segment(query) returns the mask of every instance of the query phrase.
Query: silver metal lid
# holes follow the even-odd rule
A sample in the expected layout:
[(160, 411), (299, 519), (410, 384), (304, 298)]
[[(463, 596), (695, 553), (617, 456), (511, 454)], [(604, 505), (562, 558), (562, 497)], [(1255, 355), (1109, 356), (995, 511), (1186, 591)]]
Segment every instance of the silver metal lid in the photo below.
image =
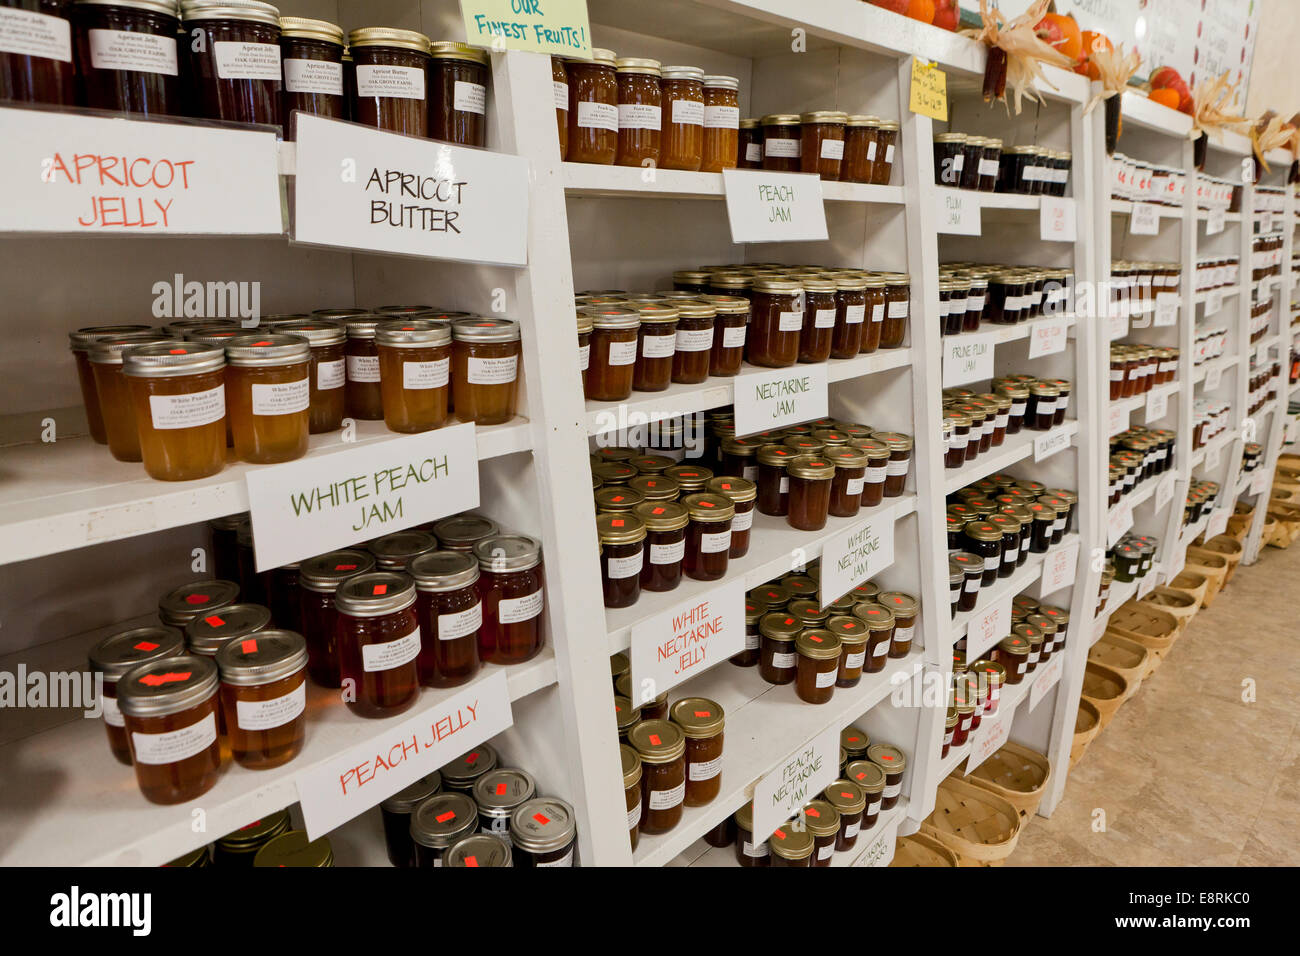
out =
[(427, 305), (385, 305), (374, 309), (374, 313), (380, 313), (387, 316), (407, 317), (426, 312), (436, 311), (435, 307)]
[(239, 586), (234, 582), (218, 580), (209, 580), (184, 585), (172, 591), (159, 600), (159, 616), (163, 624), (182, 627), (201, 614), (236, 603), (239, 596)]
[(505, 839), (491, 834), (477, 834), (460, 840), (447, 851), (442, 860), (443, 867), (513, 867), (511, 847)]
[(256, 367), (277, 366), (308, 361), (310, 354), (310, 344), (304, 337), (276, 332), (267, 334), (241, 336), (231, 340), (226, 345), (226, 359), (231, 366), (244, 367)]
[(441, 768), (445, 786), (450, 788), (467, 791), (471, 790), (474, 782), (482, 775), (498, 766), (498, 754), (490, 744), (483, 743), (461, 755)]
[(381, 809), (387, 812), (398, 813), (410, 813), (423, 801), (441, 791), (441, 774), (437, 771), (433, 771), (396, 792), (381, 803)]
[(123, 355), (123, 374), (141, 377), (178, 377), (216, 370), (224, 367), (226, 363), (224, 349), (219, 346), (179, 340), (164, 340), (138, 346)]
[(177, 628), (156, 625), (133, 628), (113, 634), (101, 640), (91, 648), (88, 655), (90, 671), (103, 673), (106, 681), (115, 682), (132, 668), (156, 659), (181, 655), (185, 653), (184, 637)]
[(539, 798), (528, 801), (516, 809), (511, 817), (510, 834), (514, 846), (532, 853), (544, 853), (562, 849), (570, 844), (576, 836), (576, 820), (572, 806), (559, 798)]
[(498, 532), (498, 527), (493, 520), (477, 515), (465, 514), (442, 519), (433, 524), (433, 532), (441, 543), (442, 548), (452, 550), (470, 551), (475, 543)]
[(515, 808), (525, 802), (534, 798), (536, 790), (535, 781), (525, 770), (514, 768), (496, 768), (480, 776), (474, 783), (473, 796), (481, 814), (489, 817), (508, 818)]
[(415, 580), (403, 573), (390, 571), (373, 571), (350, 578), (337, 587), (334, 600), (336, 608), (341, 612), (356, 617), (376, 617), (399, 612), (411, 606), (416, 600)]
[(274, 327), (276, 332), (305, 338), (313, 349), (343, 343), (347, 337), (341, 323), (324, 320), (315, 321), (304, 320), (281, 323), (277, 323)]
[(182, 0), (180, 11), (184, 20), (229, 19), (265, 23), (279, 27), (279, 10), (270, 4), (253, 0)]
[(234, 338), (247, 334), (245, 330), (237, 326), (219, 326), (205, 325), (185, 331), (183, 335), (184, 340), (224, 348), (225, 344)]
[(410, 348), (443, 346), (450, 344), (452, 337), (450, 323), (419, 318), (407, 318), (405, 319), (393, 319), (379, 324), (375, 331), (376, 344), (391, 347), (406, 347)]
[(188, 319), (178, 319), (167, 323), (161, 328), (171, 338), (183, 338), (192, 330), (205, 327), (226, 327), (236, 329), (243, 328), (238, 322), (232, 319), (212, 318), (192, 318)]
[(271, 624), (271, 611), (266, 607), (250, 603), (228, 605), (197, 617), (185, 625), (185, 633), (190, 653), (211, 657), (216, 655), (223, 645), (236, 638), (245, 637), (265, 629)]
[(478, 814), (474, 800), (462, 793), (444, 792), (435, 795), (420, 803), (410, 815), (410, 836), (415, 843), (434, 849), (445, 849), (464, 837), (473, 833), (478, 828)]
[(703, 69), (693, 66), (675, 65), (661, 67), (661, 74), (663, 79), (679, 79), (692, 80), (703, 83), (705, 75)]
[(126, 350), (143, 344), (167, 340), (166, 334), (160, 331), (146, 331), (126, 334), (97, 340), (88, 351), (87, 359), (94, 364), (111, 364), (120, 365), (123, 361), (122, 354)]
[(718, 88), (732, 90), (739, 90), (739, 80), (735, 77), (723, 75), (707, 75), (703, 77), (704, 88)]
[(208, 658), (182, 654), (151, 661), (131, 669), (118, 682), (115, 695), (122, 714), (135, 717), (160, 717), (189, 710), (208, 700), (216, 693), (218, 685), (218, 673), (216, 665)]
[(439, 544), (434, 536), (426, 532), (412, 529), (393, 533), (370, 541), (365, 547), (374, 557), (379, 570), (398, 571), (406, 570), (407, 563), (413, 558), (436, 550)]
[(490, 536), (474, 543), (473, 552), (480, 565), (481, 569), (499, 573), (526, 570), (541, 563), (541, 544), (537, 539), (524, 535), (506, 534)]
[(299, 570), (299, 585), (313, 591), (332, 594), (343, 581), (360, 574), (371, 571), (375, 566), (375, 557), (368, 552), (352, 549), (344, 549), (309, 558), (301, 562)]
[(410, 560), (406, 570), (415, 579), (418, 590), (432, 592), (456, 590), (473, 584), (478, 578), (480, 573), (478, 563), (472, 555), (463, 551), (440, 550), (423, 553)]
[(112, 6), (130, 9), (144, 10), (174, 17), (179, 17), (179, 3), (175, 0), (74, 0), (78, 6), (85, 5)]
[(153, 331), (149, 325), (111, 325), (109, 326), (100, 326), (84, 327), (69, 333), (70, 348), (74, 351), (86, 351), (97, 341), (126, 334)]
[(518, 341), (520, 337), (520, 329), (518, 323), (512, 320), (475, 316), (457, 320), (452, 325), (452, 333), (455, 340), (471, 342), (497, 342)]
[(222, 682), (236, 686), (260, 686), (293, 675), (306, 667), (308, 656), (306, 642), (301, 634), (287, 630), (270, 629), (262, 631), (237, 640), (228, 640), (215, 655)]

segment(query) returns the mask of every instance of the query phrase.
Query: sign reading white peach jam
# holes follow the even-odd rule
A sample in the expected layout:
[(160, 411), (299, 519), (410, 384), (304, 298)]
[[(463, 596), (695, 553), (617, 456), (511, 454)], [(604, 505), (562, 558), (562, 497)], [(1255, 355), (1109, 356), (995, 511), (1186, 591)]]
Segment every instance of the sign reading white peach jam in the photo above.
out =
[(672, 609), (634, 625), (631, 632), (630, 655), (632, 681), (638, 704), (653, 699), (688, 679), (728, 659), (745, 648), (745, 581), (739, 577), (702, 596), (682, 603)]
[(839, 727), (832, 726), (784, 759), (755, 785), (753, 799), (753, 838), (755, 842), (766, 840), (780, 826), (786, 823), (801, 808), (822, 791), (839, 776)]
[(297, 112), (294, 117), (296, 124), (296, 181), (292, 237), (296, 242), (407, 255), (514, 266), (527, 264), (528, 162), (520, 157), (401, 135)]
[(299, 773), (296, 784), (308, 838), (315, 839), (376, 805), (399, 790), (509, 728), (513, 721), (506, 673), (498, 671), (457, 691), (399, 724), (378, 731), (359, 744), (328, 757)]
[(474, 508), (479, 502), (477, 445), (473, 424), (460, 424), (424, 433), (396, 438), (386, 435), (383, 442), (357, 444), (292, 462), (250, 469), (246, 479), (254, 532), (256, 565), (261, 571)]
[(733, 243), (789, 241), (826, 241), (828, 236), (820, 176), (813, 174), (787, 173), (753, 170), (725, 169), (723, 173), (726, 202)]
[(5, 232), (223, 235), (228, 234), (282, 234), (277, 135), (272, 131), (255, 128), (235, 129), (9, 108), (0, 110), (5, 147), (0, 153), (0, 227)]
[(821, 363), (800, 365), (788, 368), (741, 375), (734, 380), (734, 402), (736, 435), (743, 435), (813, 420), (828, 415), (828, 384), (827, 365)]

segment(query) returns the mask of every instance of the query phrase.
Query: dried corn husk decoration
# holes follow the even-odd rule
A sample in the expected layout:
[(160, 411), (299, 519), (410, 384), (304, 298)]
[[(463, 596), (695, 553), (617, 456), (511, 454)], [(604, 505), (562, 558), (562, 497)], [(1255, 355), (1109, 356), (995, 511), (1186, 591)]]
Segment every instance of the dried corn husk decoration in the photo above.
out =
[(1230, 110), (1238, 100), (1238, 84), (1229, 81), (1230, 71), (1226, 71), (1216, 79), (1198, 83), (1192, 92), (1193, 106), (1193, 122), (1192, 139), (1202, 132), (1218, 142), (1222, 140), (1222, 134), (1225, 129), (1230, 131), (1250, 124), (1250, 120)]
[(1264, 157), (1266, 153), (1273, 149), (1289, 145), (1296, 131), (1279, 116), (1265, 114), (1268, 118), (1261, 117), (1261, 120), (1251, 127), (1250, 135), (1256, 157), (1265, 172), (1271, 171)]
[[(1037, 36), (1034, 29), (1045, 13), (1051, 0), (1035, 0), (1024, 14), (1009, 20), (997, 9), (989, 9), (988, 0), (980, 0), (981, 29), (963, 31), (964, 35), (972, 37), (985, 43), (989, 50), (984, 89), (985, 100), (999, 99), (1006, 104), (1005, 89), (1009, 84), (1015, 92), (1015, 113), (1020, 114), (1024, 97), (1033, 102), (1041, 102), (1041, 98), (1034, 89), (1034, 83), (1039, 80), (1056, 90), (1041, 70), (1044, 63), (1070, 71), (1074, 65), (1070, 58)], [(1005, 64), (1005, 79), (993, 74), (1002, 71)]]
[(1088, 115), (1100, 102), (1123, 93), (1128, 86), (1128, 81), (1140, 69), (1141, 59), (1139, 52), (1135, 49), (1126, 52), (1122, 43), (1113, 49), (1099, 49), (1091, 53), (1090, 59), (1097, 69), (1100, 77), (1101, 89), (1091, 97), (1084, 110), (1084, 115)]

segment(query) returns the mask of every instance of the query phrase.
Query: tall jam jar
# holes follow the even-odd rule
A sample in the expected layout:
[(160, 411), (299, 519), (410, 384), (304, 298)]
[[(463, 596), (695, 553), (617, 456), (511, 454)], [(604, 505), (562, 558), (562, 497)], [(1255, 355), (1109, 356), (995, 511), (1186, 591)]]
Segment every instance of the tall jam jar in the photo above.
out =
[(642, 806), (640, 825), (641, 833), (658, 834), (669, 832), (680, 822), (686, 789), (686, 738), (681, 728), (667, 720), (644, 720), (630, 731), (628, 742), (637, 752), (642, 762), (641, 792)]
[(101, 708), (111, 751), (118, 761), (128, 766), (132, 764), (131, 752), (123, 718), (116, 700), (118, 682), (133, 668), (157, 660), (185, 654), (185, 643), (180, 631), (173, 627), (155, 625), (129, 629), (109, 636), (97, 643), (89, 652), (89, 668), (93, 673), (102, 674)]
[(685, 538), (689, 516), (685, 506), (673, 501), (646, 501), (634, 507), (633, 512), (646, 528), (645, 557), (640, 576), (640, 585), (643, 590), (658, 592), (674, 590), (680, 583), (686, 547)]
[(141, 460), (139, 437), (128, 381), (122, 373), (122, 351), (138, 345), (165, 340), (164, 333), (141, 332), (98, 340), (87, 356), (91, 368), (103, 426), (108, 442), (110, 453), (119, 461), (137, 462)]
[(222, 682), (221, 697), (225, 728), (234, 760), (242, 766), (252, 769), (263, 769), (282, 765), (298, 754), (305, 740), (306, 680), (307, 646), (301, 634), (284, 630), (264, 630), (241, 639), (228, 641), (217, 653), (216, 660)]
[(511, 320), (482, 317), (458, 319), (453, 325), (452, 375), (453, 405), (456, 416), (463, 422), (473, 422), (480, 426), (501, 424), (510, 420), (516, 413), (521, 345), (519, 324)]
[(569, 86), (567, 70), (563, 58), (554, 55), (550, 57), (556, 114), (559, 151), (561, 161), (567, 160), (568, 137)]
[(450, 391), (451, 328), (447, 323), (420, 319), (382, 323), (374, 332), (380, 367), (380, 382), (385, 423), (390, 430), (401, 433), (414, 433), (440, 428), (447, 420)]
[(482, 147), (486, 145), (486, 112), (489, 62), (487, 52), (457, 41), (437, 41), (430, 44), (431, 61), (428, 86), (429, 108), (428, 135), (434, 139), (467, 146)]
[(283, 82), (283, 116), (286, 138), (293, 139), (295, 135), (293, 113), (297, 111), (327, 118), (347, 119), (347, 105), (344, 94), (343, 73), (344, 33), (337, 25), (321, 20), (298, 17), (280, 17)]
[(736, 508), (729, 498), (710, 493), (687, 495), (682, 502), (689, 514), (684, 568), (687, 576), (697, 580), (709, 581), (724, 578), (727, 569), (731, 540), (731, 526)]
[(480, 657), (485, 663), (508, 664), (520, 663), (534, 657), (544, 645), (544, 575), (540, 541), (524, 535), (501, 534), (483, 538), (474, 545), (473, 552), (479, 563), (481, 573), (477, 585), (483, 608), (483, 623), (479, 638)]
[(261, 464), (283, 462), (303, 457), (308, 447), (310, 397), (310, 344), (300, 336), (273, 333), (265, 336), (247, 335), (229, 340), (226, 346), (226, 401), (235, 455), (243, 461)]
[(190, 93), (198, 115), (207, 119), (282, 126), (282, 77), (279, 10), (271, 4), (249, 0), (231, 3), (220, 0), (190, 0), (182, 5), (182, 15), (188, 39)]
[(341, 583), (354, 576), (371, 571), (375, 564), (373, 555), (361, 550), (341, 550), (316, 556), (301, 562), (299, 569), (299, 619), (301, 630), (308, 647), (308, 672), (313, 682), (323, 687), (340, 687), (341, 679), (338, 640), (340, 623), (333, 596)]
[(833, 278), (806, 278), (799, 280), (805, 295), (804, 311), (798, 356), (798, 362), (811, 363), (826, 361), (831, 354), (837, 315), (836, 282)]
[(754, 280), (751, 304), (752, 309), (750, 326), (747, 336), (747, 358), (751, 364), (774, 368), (785, 367), (795, 364), (798, 359), (801, 334), (803, 328), (805, 306), (803, 288), (799, 282), (782, 278), (759, 278)]
[(660, 80), (660, 60), (624, 57), (617, 59), (618, 106), (618, 141), (615, 164), (620, 166), (653, 167), (659, 165), (661, 150), (662, 96)]
[(355, 100), (352, 105), (352, 120), (382, 130), (417, 136), (429, 136), (429, 110), (426, 99), (430, 72), (430, 42), (427, 36), (416, 31), (384, 27), (369, 27), (351, 31), (348, 36), (348, 49), (355, 63)]
[(715, 328), (708, 372), (709, 376), (733, 376), (739, 374), (743, 364), (744, 349), (751, 308), (748, 299), (737, 295), (705, 295), (700, 298), (716, 310)]
[(577, 831), (575, 810), (566, 802), (556, 798), (535, 798), (516, 808), (510, 819), (509, 838), (515, 852), (515, 865), (520, 868), (539, 867), (573, 867)]
[(70, 347), (75, 361), (81, 394), (91, 436), (97, 444), (107, 444), (107, 439), (95, 379), (89, 360), (89, 352), (97, 343), (130, 334), (155, 334), (155, 330), (145, 325), (87, 326), (69, 334)]
[(569, 101), (567, 161), (605, 165), (613, 165), (617, 153), (619, 126), (619, 98), (616, 71), (617, 56), (611, 50), (592, 47), (590, 60), (566, 59)]
[(845, 149), (847, 114), (837, 111), (816, 111), (801, 114), (801, 168), (803, 172), (818, 174), (823, 181), (840, 181)]
[(331, 322), (302, 321), (285, 323), (276, 327), (276, 332), (305, 338), (310, 345), (309, 432), (314, 434), (331, 432), (340, 429), (345, 409), (345, 360), (344, 353), (346, 336), (342, 326)]
[(697, 300), (679, 300), (674, 303), (678, 313), (672, 375), (672, 382), (679, 384), (700, 384), (708, 378), (715, 335), (716, 309), (710, 304)]
[(375, 315), (363, 314), (358, 316), (351, 316), (344, 321), (346, 336), (345, 351), (345, 409), (348, 417), (363, 420), (383, 420), (383, 408), (380, 369), (375, 337), (377, 326), (383, 317)]
[(77, 61), (85, 106), (154, 116), (177, 115), (185, 113), (180, 80), (177, 37), (180, 27), (175, 0), (78, 0), (72, 9), (76, 38)]
[(151, 477), (161, 480), (188, 480), (210, 476), (223, 469), (226, 458), (226, 396), (224, 380), (225, 354), (222, 348), (187, 342), (166, 341), (138, 346), (123, 353), (123, 373), (129, 381), (144, 468)]
[(630, 513), (607, 513), (597, 514), (596, 522), (599, 542), (604, 604), (605, 608), (621, 608), (635, 604), (640, 594), (640, 579), (644, 564), (647, 530), (639, 518)]
[(76, 72), (73, 60), (73, 48), (67, 2), (50, 2), (46, 0), (7, 0), (0, 8), (0, 34), (4, 46), (0, 51), (0, 100), (70, 106), (76, 105)]
[(800, 118), (799, 114), (769, 114), (762, 118), (761, 123), (763, 130), (763, 169), (781, 172), (799, 172), (801, 168), (801, 141)]
[(642, 321), (639, 310), (617, 306), (597, 306), (583, 309), (583, 314), (589, 317), (592, 323), (589, 359), (584, 396), (589, 400), (602, 401), (622, 401), (629, 397), (634, 386), (638, 363), (638, 342)]
[(469, 553), (443, 550), (421, 554), (409, 561), (408, 572), (415, 580), (417, 589), (416, 613), (421, 631), (421, 650), (417, 661), (420, 683), (434, 687), (454, 687), (468, 682), (479, 670), (478, 636), (482, 626), (482, 604), (476, 585), (480, 575), (478, 561)]
[(666, 169), (698, 171), (702, 163), (704, 132), (704, 71), (692, 66), (664, 66), (661, 73), (663, 111), (660, 167)]
[(841, 181), (866, 184), (873, 182), (874, 172), (878, 154), (879, 132), (882, 121), (877, 117), (867, 114), (852, 114), (847, 117), (846, 124), (843, 163), (841, 169)]
[(355, 690), (346, 701), (352, 712), (364, 717), (383, 717), (401, 713), (415, 702), (419, 694), (417, 659), (422, 645), (419, 626), (414, 607), (417, 597), (415, 581), (403, 572), (373, 571), (349, 578), (338, 586), (333, 599), (339, 618), (338, 640), (341, 677)]
[(740, 118), (738, 97), (739, 81), (736, 77), (720, 75), (706, 75), (703, 80), (704, 107), (703, 128), (703, 148), (700, 172), (716, 172), (737, 166)]
[(672, 380), (672, 370), (676, 346), (676, 333), (679, 315), (676, 307), (665, 303), (644, 303), (637, 306), (640, 319), (634, 362), (632, 387), (638, 391), (661, 391), (668, 388)]

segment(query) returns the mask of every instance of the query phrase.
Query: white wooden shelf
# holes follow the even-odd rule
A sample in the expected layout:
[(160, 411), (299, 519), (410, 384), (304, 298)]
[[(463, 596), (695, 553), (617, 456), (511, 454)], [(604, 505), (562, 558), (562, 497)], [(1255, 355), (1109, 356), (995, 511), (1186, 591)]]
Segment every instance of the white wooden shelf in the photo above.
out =
[(1216, 368), (1221, 371), (1225, 371), (1238, 365), (1238, 355), (1234, 353), (1220, 356), (1206, 361), (1194, 367), (1192, 377), (1193, 384), (1199, 384), (1204, 381), (1211, 370)]
[(1163, 396), (1174, 397), (1180, 388), (1180, 383), (1176, 380), (1152, 388), (1148, 392), (1126, 398), (1111, 401), (1109, 405), (1110, 412), (1118, 412), (1124, 415), (1125, 419), (1135, 411), (1144, 411), (1148, 406), (1149, 401), (1152, 396)]
[[(1159, 219), (1162, 223), (1167, 220), (1182, 220), (1185, 215), (1184, 210), (1180, 207), (1157, 205), (1159, 212)], [(1110, 199), (1110, 210), (1113, 215), (1131, 215), (1134, 205), (1131, 200)]]
[[(1039, 318), (1011, 325), (1000, 325), (992, 323), (983, 323), (978, 331), (960, 333), (950, 336), (944, 336), (944, 343), (959, 342), (965, 344), (976, 344), (997, 345), (1029, 338), (1036, 327), (1060, 321), (1060, 317), (1051, 316)], [(1077, 321), (1077, 317), (1069, 316), (1064, 319), (1068, 329), (1074, 329)]]
[(1221, 451), (1237, 437), (1239, 429), (1235, 427), (1230, 427), (1194, 451), (1192, 457), (1193, 469), (1202, 465), (1211, 451)]
[(1225, 287), (1219, 290), (1211, 290), (1199, 291), (1194, 294), (1194, 300), (1196, 304), (1201, 305), (1205, 304), (1213, 293), (1213, 291), (1217, 291), (1221, 292), (1221, 297), (1226, 300), (1239, 294), (1241, 290), (1241, 284)]
[(1079, 432), (1079, 421), (1071, 419), (1048, 431), (1036, 431), (1025, 429), (1015, 435), (1007, 435), (1002, 446), (993, 448), (957, 469), (944, 469), (943, 485), (945, 494), (951, 494), (959, 489), (990, 475), (1007, 469), (1033, 454), (1036, 438), (1062, 432), (1072, 437)]
[[(565, 193), (571, 197), (598, 197), (690, 199), (725, 199), (723, 174), (658, 169), (648, 170), (637, 167), (608, 166), (567, 162), (563, 166)], [(825, 201), (901, 205), (904, 200), (903, 187), (823, 181), (821, 185)]]

